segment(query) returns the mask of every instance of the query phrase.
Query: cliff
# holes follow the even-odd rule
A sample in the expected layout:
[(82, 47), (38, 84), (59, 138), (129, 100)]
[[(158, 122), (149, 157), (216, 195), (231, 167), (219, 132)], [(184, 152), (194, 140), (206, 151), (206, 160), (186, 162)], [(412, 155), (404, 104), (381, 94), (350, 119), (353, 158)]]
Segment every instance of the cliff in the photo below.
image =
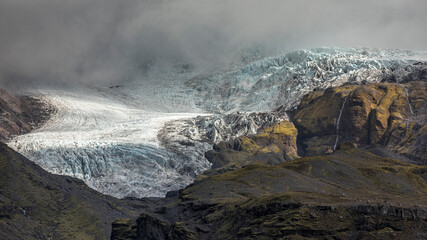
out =
[(427, 81), (416, 81), (404, 84), (388, 83), (361, 85), (351, 85), (312, 92), (303, 98), (293, 119), (295, 125), (299, 132), (298, 139), (300, 154), (311, 156), (332, 152), (338, 144), (349, 141), (357, 144), (383, 146), (409, 158), (421, 164), (427, 164), (427, 105)]

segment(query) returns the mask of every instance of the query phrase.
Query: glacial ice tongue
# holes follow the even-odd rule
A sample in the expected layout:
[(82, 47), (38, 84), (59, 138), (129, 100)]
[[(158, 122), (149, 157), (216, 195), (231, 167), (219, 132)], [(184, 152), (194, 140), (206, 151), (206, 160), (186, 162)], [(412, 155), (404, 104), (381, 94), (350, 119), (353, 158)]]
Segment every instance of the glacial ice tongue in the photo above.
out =
[(202, 170), (210, 166), (204, 162), (191, 161), (176, 154), (161, 148), (142, 144), (136, 145), (127, 143), (125, 144), (110, 144), (102, 146), (96, 146), (80, 148), (64, 148), (60, 147), (44, 149), (31, 154), (31, 158), (37, 162), (40, 166), (57, 174), (73, 176), (82, 179), (91, 187), (103, 193), (117, 197), (121, 197), (125, 196), (132, 197), (157, 196), (163, 196), (165, 192), (182, 188), (189, 184)]
[[(135, 73), (133, 79), (113, 88), (83, 87), (70, 90), (61, 90), (40, 88), (33, 92), (58, 109), (52, 117), (42, 128), (28, 134), (16, 137), (7, 144), (50, 172), (72, 176), (82, 179), (91, 187), (103, 193), (118, 197), (163, 196), (167, 191), (179, 189), (191, 183), (197, 174), (209, 168), (210, 164), (204, 157), (204, 153), (215, 143), (243, 135), (255, 133), (266, 124), (286, 119), (285, 110), (295, 107), (303, 95), (316, 88), (325, 88), (350, 83), (362, 83), (404, 80), (420, 61), (426, 63), (427, 53), (395, 50), (355, 49), (324, 48), (294, 51), (273, 57), (265, 58), (243, 65), (234, 65), (225, 70), (207, 73), (189, 69), (160, 69), (155, 75)], [(270, 112), (280, 107), (281, 111)]]
[(166, 122), (183, 118), (192, 118), (200, 115), (192, 113), (167, 113), (147, 111), (121, 101), (109, 93), (91, 89), (81, 89), (68, 92), (59, 90), (38, 90), (45, 100), (57, 108), (55, 115), (40, 129), (31, 133), (14, 138), (9, 144), (13, 148), (52, 173), (67, 175), (82, 179), (91, 187), (103, 193), (118, 197), (131, 196), (135, 197), (154, 196), (162, 196), (168, 191), (183, 187), (191, 182), (196, 175), (210, 166), (206, 159), (191, 159), (160, 147), (157, 134)]

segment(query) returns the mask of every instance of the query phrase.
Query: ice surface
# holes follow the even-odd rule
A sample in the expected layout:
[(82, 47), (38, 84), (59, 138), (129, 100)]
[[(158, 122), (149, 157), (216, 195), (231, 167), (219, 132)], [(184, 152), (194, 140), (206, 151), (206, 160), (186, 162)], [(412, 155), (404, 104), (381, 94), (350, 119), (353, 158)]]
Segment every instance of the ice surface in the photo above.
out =
[(186, 84), (194, 88), (198, 94), (196, 105), (210, 112), (257, 111), (266, 111), (282, 106), (288, 109), (295, 106), (305, 94), (316, 88), (326, 88), (341, 85), (345, 83), (379, 82), (391, 74), (404, 76), (407, 72), (405, 67), (427, 59), (427, 52), (419, 52), (395, 50), (360, 49), (346, 48), (320, 48), (322, 49), (300, 50), (291, 52), (281, 55), (262, 59), (243, 66), (230, 68), (230, 70), (201, 75), (188, 80)]
[(191, 118), (200, 115), (192, 113), (170, 113), (147, 111), (122, 102), (113, 95), (87, 88), (72, 91), (48, 90), (38, 90), (42, 97), (58, 108), (57, 112), (44, 127), (29, 134), (19, 136), (10, 141), (9, 145), (49, 171), (55, 173), (73, 176), (84, 180), (88, 185), (101, 192), (118, 197), (129, 196), (141, 197), (146, 196), (161, 196), (167, 191), (176, 189), (190, 183), (199, 172), (208, 168), (210, 164), (204, 159), (190, 162), (185, 158), (175, 153), (166, 150), (160, 147), (157, 134), (166, 122), (183, 118)]
[(225, 70), (207, 73), (185, 68), (160, 69), (153, 74), (133, 74), (130, 80), (112, 88), (96, 86), (84, 87), (66, 90), (40, 88), (33, 92), (55, 106), (58, 110), (45, 126), (34, 132), (14, 138), (9, 145), (50, 172), (72, 176), (82, 179), (91, 187), (103, 193), (118, 197), (163, 196), (168, 190), (176, 190), (189, 184), (197, 174), (209, 168), (210, 164), (203, 156), (205, 151), (211, 148), (212, 144), (241, 134), (252, 134), (264, 124), (286, 118), (285, 114), (272, 117), (268, 114), (251, 115), (243, 112), (267, 112), (281, 106), (285, 109), (294, 108), (304, 94), (316, 88), (325, 88), (348, 83), (379, 82), (392, 75), (396, 78), (404, 77), (415, 62), (427, 60), (427, 53), (395, 50), (322, 48), (324, 49), (300, 50), (273, 57), (261, 59), (242, 66), (237, 65)]

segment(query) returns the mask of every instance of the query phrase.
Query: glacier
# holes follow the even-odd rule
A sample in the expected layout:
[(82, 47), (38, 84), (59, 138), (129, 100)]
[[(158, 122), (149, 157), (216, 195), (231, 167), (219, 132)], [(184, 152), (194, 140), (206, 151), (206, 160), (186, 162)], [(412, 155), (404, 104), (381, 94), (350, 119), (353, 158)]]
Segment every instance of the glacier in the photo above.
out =
[(163, 196), (166, 192), (179, 189), (191, 183), (198, 174), (210, 168), (210, 164), (204, 157), (204, 152), (212, 148), (213, 144), (236, 137), (254, 134), (265, 125), (287, 119), (286, 110), (295, 108), (303, 95), (315, 89), (323, 89), (344, 84), (359, 84), (386, 81), (404, 81), (420, 63), (426, 64), (427, 52), (357, 48), (319, 48), (307, 50), (299, 50), (242, 64), (232, 64), (228, 68), (214, 71), (188, 68), (178, 64), (175, 68), (159, 69), (148, 75), (136, 72), (116, 86), (108, 87), (85, 85), (70, 89), (54, 89), (43, 87), (29, 88), (27, 94), (37, 95), (57, 109), (51, 119), (38, 130), (14, 138), (7, 144), (50, 172), (80, 178), (97, 191), (117, 197), (132, 197)]
[(398, 78), (403, 78), (413, 70), (413, 64), (426, 61), (427, 52), (419, 52), (399, 50), (389, 50), (358, 48), (320, 48), (308, 50), (299, 50), (272, 57), (264, 58), (242, 66), (223, 71), (196, 76), (185, 83), (196, 90), (198, 94), (196, 105), (210, 112), (257, 111), (264, 111), (280, 107), (288, 109), (296, 106), (302, 96), (316, 88), (321, 89), (347, 84), (374, 83), (379, 82), (390, 76)]
[(43, 99), (57, 108), (56, 112), (50, 120), (41, 128), (29, 134), (18, 136), (7, 143), (16, 150), (52, 173), (72, 176), (82, 179), (91, 187), (103, 193), (118, 197), (129, 196), (137, 197), (148, 196), (159, 196), (170, 190), (189, 184), (200, 171), (209, 168), (209, 163), (204, 159), (189, 162), (187, 158), (162, 148), (157, 137), (157, 132), (169, 121), (184, 118), (192, 118), (199, 115), (194, 113), (170, 113), (147, 111), (121, 101), (114, 96), (98, 89), (83, 88), (69, 91), (47, 89), (39, 90), (37, 94), (42, 95)]

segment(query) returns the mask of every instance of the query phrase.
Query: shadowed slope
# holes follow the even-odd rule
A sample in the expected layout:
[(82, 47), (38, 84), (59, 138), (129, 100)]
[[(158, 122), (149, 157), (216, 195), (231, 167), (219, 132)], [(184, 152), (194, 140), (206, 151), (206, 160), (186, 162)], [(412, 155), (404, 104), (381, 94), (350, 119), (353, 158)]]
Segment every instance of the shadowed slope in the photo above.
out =
[(43, 124), (55, 110), (53, 107), (39, 99), (27, 96), (15, 97), (4, 90), (0, 88), (0, 140), (3, 141), (7, 140), (14, 136), (25, 133), (27, 133)]
[(377, 156), (362, 149), (357, 149), (349, 145), (342, 145), (338, 151), (331, 155), (301, 158), (277, 165), (250, 165), (240, 169), (200, 179), (182, 191), (175, 197), (166, 198), (140, 216), (134, 224), (131, 220), (121, 226), (117, 221), (113, 228), (113, 239), (119, 239), (130, 231), (123, 231), (125, 225), (129, 229), (135, 224), (131, 232), (140, 239), (171, 239), (178, 234), (181, 239), (271, 239), (287, 237), (291, 239), (321, 238), (368, 239), (421, 239), (426, 236), (427, 178), (427, 168)]
[(32, 162), (0, 142), (0, 239), (107, 239), (110, 233), (111, 223), (116, 218), (135, 215), (134, 208), (128, 202), (103, 195), (89, 188), (80, 180), (74, 178), (50, 174)]

